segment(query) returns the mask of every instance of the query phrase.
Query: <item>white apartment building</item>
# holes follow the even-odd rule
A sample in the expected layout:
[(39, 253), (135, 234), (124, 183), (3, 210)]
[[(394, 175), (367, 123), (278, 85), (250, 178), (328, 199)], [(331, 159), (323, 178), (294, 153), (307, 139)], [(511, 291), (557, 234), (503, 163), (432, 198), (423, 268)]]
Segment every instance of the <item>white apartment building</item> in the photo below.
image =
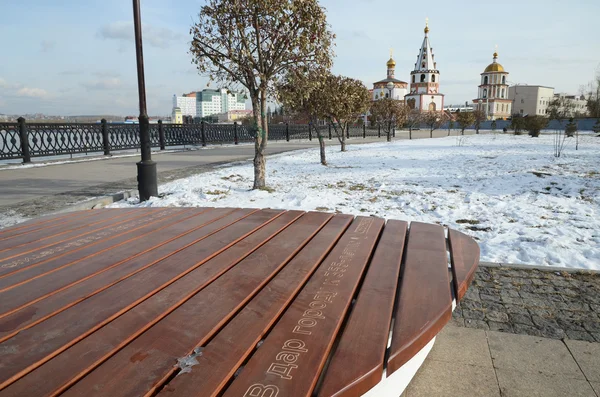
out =
[(194, 97), (183, 96), (179, 96), (173, 95), (173, 109), (179, 108), (182, 116), (189, 116), (196, 117), (197, 111), (196, 98)]
[(246, 108), (244, 96), (238, 93), (228, 93), (227, 89), (206, 89), (201, 92), (197, 92), (196, 95), (198, 117), (207, 117), (215, 114), (226, 113), (233, 110), (245, 110)]
[(584, 96), (574, 95), (570, 95), (562, 93), (557, 93), (553, 95), (556, 98), (563, 99), (571, 105), (572, 111), (570, 112), (570, 116), (582, 115), (583, 116), (587, 115), (587, 101)]
[(236, 93), (228, 93), (227, 89), (206, 89), (202, 91), (189, 93), (182, 96), (173, 95), (173, 109), (179, 108), (182, 116), (200, 117), (201, 118), (217, 114), (226, 113), (235, 110), (245, 110), (246, 108), (244, 95)]
[(524, 115), (546, 115), (548, 106), (554, 97), (554, 88), (550, 87), (535, 85), (517, 85), (509, 87), (509, 99), (513, 101), (513, 113)]

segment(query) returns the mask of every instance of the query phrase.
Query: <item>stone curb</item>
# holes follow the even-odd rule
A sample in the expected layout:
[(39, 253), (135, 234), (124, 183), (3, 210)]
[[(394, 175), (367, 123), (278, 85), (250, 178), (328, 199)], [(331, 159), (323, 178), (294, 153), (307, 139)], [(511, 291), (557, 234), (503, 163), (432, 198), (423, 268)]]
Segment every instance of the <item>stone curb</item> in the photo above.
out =
[(550, 272), (582, 273), (593, 274), (600, 274), (600, 270), (596, 270), (576, 268), (557, 267), (551, 266), (541, 266), (521, 264), (500, 263), (488, 262), (480, 262), (480, 266), (485, 267), (496, 267), (517, 269), (530, 270), (536, 270)]
[(71, 212), (83, 210), (98, 209), (105, 207), (115, 202), (130, 198), (137, 195), (137, 189), (135, 189), (104, 196), (103, 196), (84, 201), (64, 208), (58, 211), (53, 212), (52, 214), (66, 213)]

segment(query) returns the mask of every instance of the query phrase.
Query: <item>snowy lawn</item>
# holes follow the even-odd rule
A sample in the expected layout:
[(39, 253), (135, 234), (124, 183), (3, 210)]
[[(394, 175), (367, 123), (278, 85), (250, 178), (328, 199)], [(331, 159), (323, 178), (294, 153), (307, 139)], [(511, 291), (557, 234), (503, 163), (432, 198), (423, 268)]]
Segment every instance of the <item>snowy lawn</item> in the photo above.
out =
[[(269, 157), (267, 164), (267, 184), (273, 191), (251, 191), (253, 172), (251, 164), (240, 164), (218, 168), (211, 172), (172, 182), (160, 187), (161, 198), (152, 199), (141, 206), (213, 206), (275, 208), (327, 211), (442, 224), (474, 236), (481, 246), (481, 259), (485, 261), (600, 269), (600, 139), (592, 136), (580, 137), (580, 148), (576, 152), (574, 139), (569, 139), (562, 157), (553, 158), (552, 135), (536, 138), (500, 134), (401, 141), (349, 146), (346, 153), (339, 152), (339, 146), (328, 143), (328, 167), (320, 166), (317, 148)], [(139, 205), (135, 199), (113, 205), (119, 207)]]

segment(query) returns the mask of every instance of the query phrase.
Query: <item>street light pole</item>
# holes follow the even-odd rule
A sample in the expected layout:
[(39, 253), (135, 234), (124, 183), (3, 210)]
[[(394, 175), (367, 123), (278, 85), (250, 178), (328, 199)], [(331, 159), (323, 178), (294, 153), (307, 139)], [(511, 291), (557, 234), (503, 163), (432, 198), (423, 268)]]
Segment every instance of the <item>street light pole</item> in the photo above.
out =
[[(389, 81), (386, 85), (387, 90), (388, 88), (389, 94), (389, 99), (393, 101), (392, 94), (393, 90), (395, 86), (395, 84), (391, 81)], [(392, 125), (394, 122), (393, 118), (394, 116), (392, 114), (392, 119), (390, 119), (389, 123), (389, 129), (387, 133), (387, 142), (391, 142), (391, 135)]]
[(146, 201), (152, 196), (158, 196), (157, 181), (157, 171), (156, 162), (152, 161), (151, 156), (151, 146), (149, 132), (149, 121), (147, 113), (144, 72), (142, 44), (142, 37), (140, 11), (140, 4), (139, 0), (133, 0), (133, 7), (134, 27), (136, 51), (139, 103), (140, 110), (139, 121), (140, 144), (141, 154), (141, 161), (137, 163), (137, 176), (140, 201)]

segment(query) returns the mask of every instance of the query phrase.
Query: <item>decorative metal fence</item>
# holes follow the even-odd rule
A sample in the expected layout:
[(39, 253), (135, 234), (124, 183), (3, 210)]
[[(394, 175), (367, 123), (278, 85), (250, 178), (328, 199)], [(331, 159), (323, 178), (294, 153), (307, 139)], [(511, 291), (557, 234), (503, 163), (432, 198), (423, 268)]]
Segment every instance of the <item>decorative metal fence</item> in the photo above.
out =
[[(106, 156), (117, 150), (136, 149), (140, 147), (139, 124), (118, 124), (108, 123), (104, 120), (99, 123), (85, 123), (52, 124), (28, 123), (21, 117), (17, 123), (0, 123), (0, 160), (21, 159), (26, 163), (35, 157), (83, 153), (103, 152)], [(152, 147), (163, 149), (170, 146), (221, 144), (245, 142), (253, 142), (256, 136), (256, 130), (251, 127), (236, 124), (165, 124), (160, 121), (150, 125), (150, 139)], [(315, 127), (308, 125), (284, 124), (269, 125), (269, 141), (308, 140), (317, 139)], [(344, 132), (347, 138), (352, 138), (381, 136), (380, 129), (361, 126), (349, 126)], [(329, 125), (319, 125), (319, 130), (328, 140), (336, 137), (335, 130)]]

